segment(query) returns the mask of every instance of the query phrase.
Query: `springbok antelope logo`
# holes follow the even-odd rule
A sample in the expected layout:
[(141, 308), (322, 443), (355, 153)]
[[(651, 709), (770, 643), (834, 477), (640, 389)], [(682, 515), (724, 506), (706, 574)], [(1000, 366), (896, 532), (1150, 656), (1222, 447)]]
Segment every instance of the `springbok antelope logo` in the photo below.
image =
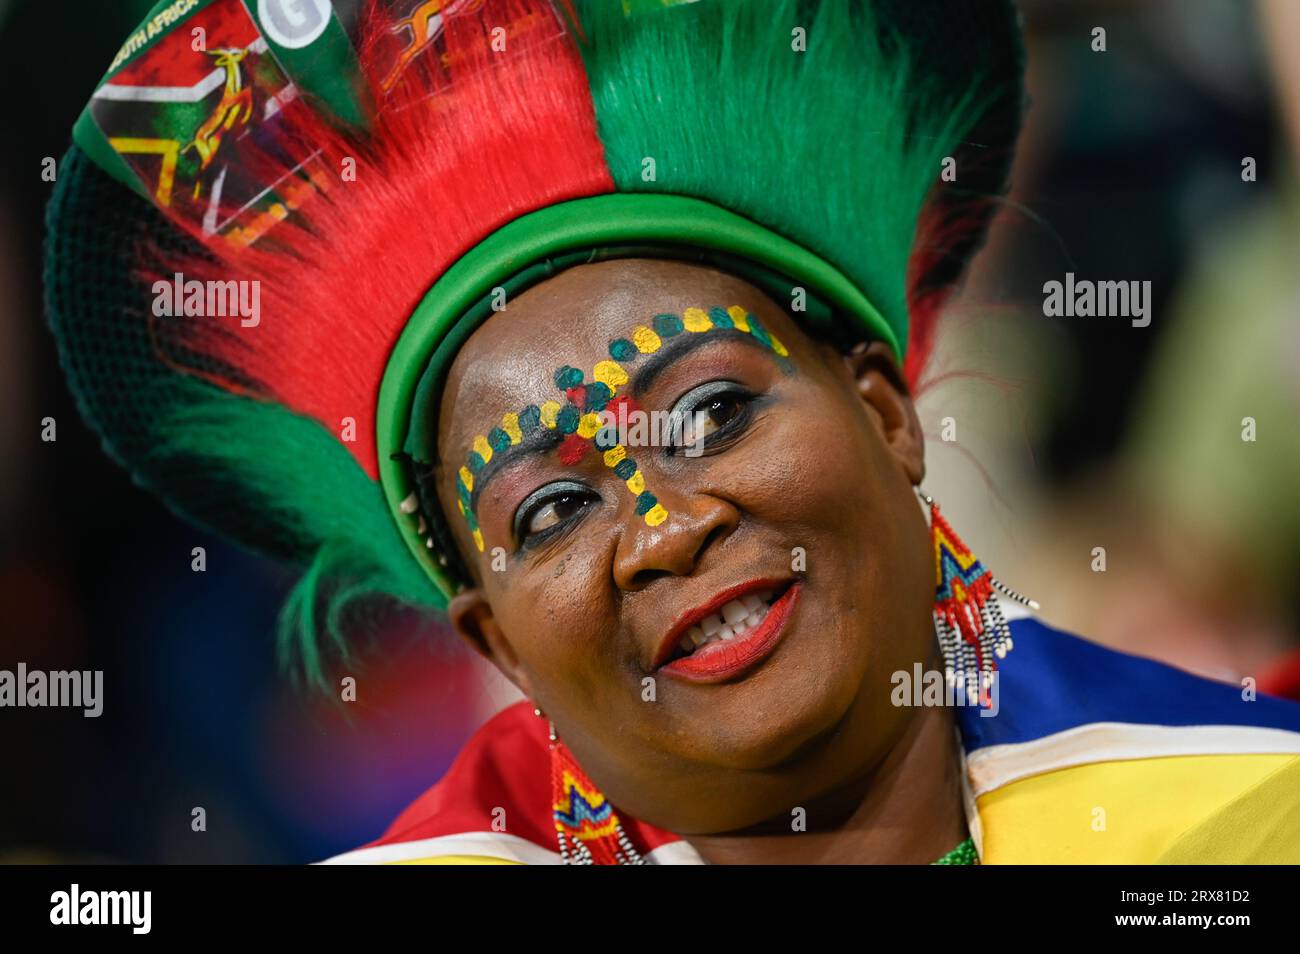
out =
[(202, 173), (207, 170), (221, 147), (224, 134), (237, 125), (248, 125), (253, 109), (253, 89), (244, 83), (241, 63), (248, 56), (248, 50), (222, 48), (208, 52), (214, 58), (216, 66), (226, 71), (224, 92), (221, 99), (207, 119), (200, 125), (193, 139), (182, 151), (196, 150), (200, 158), (200, 168), (194, 191), (194, 198), (198, 199), (202, 189)]
[(445, 18), (475, 11), (483, 5), (484, 0), (427, 0), (413, 10), (409, 16), (397, 22), (392, 28), (393, 34), (410, 31), (410, 43), (402, 51), (392, 69), (380, 86), (386, 93), (394, 86), (409, 63), (434, 42), (442, 33)]

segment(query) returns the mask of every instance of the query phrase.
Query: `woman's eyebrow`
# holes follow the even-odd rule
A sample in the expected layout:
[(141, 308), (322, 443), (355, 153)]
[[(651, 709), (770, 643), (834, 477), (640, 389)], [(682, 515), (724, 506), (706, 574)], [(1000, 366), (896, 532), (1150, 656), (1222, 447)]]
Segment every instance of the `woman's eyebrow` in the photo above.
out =
[(492, 478), (508, 467), (520, 462), (524, 458), (534, 457), (544, 455), (556, 449), (563, 441), (566, 435), (560, 431), (538, 428), (519, 443), (493, 455), (492, 460), (482, 468), (474, 478), (474, 488), (470, 496), (471, 509), (477, 512), (479, 497)]
[(735, 328), (716, 328), (705, 334), (680, 334), (669, 340), (635, 370), (631, 378), (631, 389), (635, 394), (642, 395), (658, 377), (674, 363), (700, 348), (725, 341), (740, 341), (769, 355), (773, 354), (770, 348), (750, 334)]
[[(504, 415), (490, 433), (476, 437), (456, 480), (457, 503), (470, 528), (479, 551), (484, 551), (484, 540), (475, 515), (482, 491), (496, 474), (524, 458), (559, 450), (561, 463), (572, 464), (580, 460), (591, 445), (602, 451), (602, 462), (624, 481), (637, 499), (637, 514), (650, 526), (659, 526), (669, 514), (645, 486), (644, 478), (625, 448), (603, 432), (602, 415), (631, 401), (629, 394), (644, 393), (664, 370), (698, 348), (729, 339), (740, 340), (776, 356), (776, 363), (786, 375), (793, 372), (787, 348), (740, 304), (724, 308), (687, 308), (682, 315), (663, 313), (655, 316), (651, 325), (638, 326), (628, 338), (617, 338), (608, 343), (610, 359), (602, 359), (592, 370), (593, 381), (584, 383), (584, 373), (568, 364), (556, 370), (552, 379), (567, 401), (563, 406), (554, 399)], [(623, 365), (638, 358), (638, 353), (648, 355), (631, 378)]]
[[(768, 347), (748, 333), (735, 329), (714, 328), (710, 334), (681, 334), (667, 341), (637, 369), (630, 381), (630, 390), (634, 393), (644, 393), (657, 378), (673, 364), (699, 348), (729, 340), (743, 342), (767, 354), (773, 354)], [(470, 495), (470, 507), (477, 513), (479, 497), (495, 475), (525, 458), (543, 455), (557, 449), (567, 435), (556, 429), (537, 428), (519, 443), (494, 454), (491, 460), (474, 476), (474, 488)]]

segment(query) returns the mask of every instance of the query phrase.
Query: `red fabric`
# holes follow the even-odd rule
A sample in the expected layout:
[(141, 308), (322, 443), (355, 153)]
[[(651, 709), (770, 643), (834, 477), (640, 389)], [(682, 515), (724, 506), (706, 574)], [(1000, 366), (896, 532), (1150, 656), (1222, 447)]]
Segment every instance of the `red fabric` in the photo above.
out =
[[(378, 479), (374, 429), (379, 383), (393, 347), (416, 305), (447, 268), (491, 232), (526, 213), (560, 202), (615, 191), (598, 136), (585, 70), (576, 47), (548, 0), (502, 0), (444, 19), (442, 56), (415, 59), (376, 113), (367, 134), (354, 134), (327, 124), (302, 97), (285, 105), (261, 152), (246, 163), (258, 181), (275, 182), (285, 169), (305, 161), (319, 193), (308, 193), (301, 208), (251, 248), (240, 248), (214, 236), (200, 236), (219, 261), (168, 261), (146, 268), (169, 278), (175, 270), (197, 280), (255, 279), (261, 282), (261, 323), (249, 329), (208, 322), (170, 322), (165, 333), (184, 336), (173, 352), (197, 356), (189, 369), (229, 390), (273, 398), (339, 435), (351, 419), (356, 439), (344, 443), (371, 478)], [(362, 59), (376, 91), (388, 62), (372, 50)], [(507, 53), (496, 53), (488, 46), (492, 28), (512, 24)], [(386, 36), (392, 26), (384, 18), (367, 27), (369, 35)], [(243, 381), (210, 370), (215, 366), (237, 368)]]
[(195, 55), (193, 30), (202, 29), (208, 51), (223, 48), (246, 49), (259, 38), (259, 29), (242, 6), (224, 3), (217, 3), (195, 13), (185, 21), (184, 28), (165, 33), (148, 55), (140, 57), (123, 67), (111, 80), (113, 86), (162, 87), (191, 87), (197, 85), (215, 70), (213, 60), (205, 55)]
[[(504, 808), (506, 832), (558, 853), (558, 845), (551, 807), (551, 784), (547, 721), (537, 717), (526, 701), (505, 708), (479, 729), (464, 747), (444, 777), (406, 808), (379, 839), (364, 847), (374, 847), (469, 832), (492, 832), (493, 810)], [(614, 806), (625, 831), (640, 853), (680, 839), (674, 834), (631, 818)]]

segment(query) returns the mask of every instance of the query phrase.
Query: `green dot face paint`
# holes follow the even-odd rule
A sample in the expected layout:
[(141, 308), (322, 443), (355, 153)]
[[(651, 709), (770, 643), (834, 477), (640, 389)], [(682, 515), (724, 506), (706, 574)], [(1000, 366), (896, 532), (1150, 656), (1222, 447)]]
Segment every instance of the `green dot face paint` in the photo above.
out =
[(727, 308), (689, 308), (681, 314), (657, 314), (648, 325), (637, 326), (627, 337), (618, 337), (607, 344), (610, 359), (601, 361), (593, 368), (591, 381), (585, 383), (582, 371), (567, 365), (557, 369), (551, 378), (565, 401), (552, 400), (504, 415), (499, 425), (475, 439), (457, 478), (458, 507), (481, 553), (486, 545), (471, 503), (475, 478), (497, 454), (504, 454), (540, 428), (567, 436), (560, 446), (561, 459), (575, 464), (590, 445), (602, 454), (602, 461), (626, 486), (636, 499), (635, 512), (651, 527), (660, 525), (670, 515), (646, 487), (644, 477), (623, 445), (611, 439), (603, 428), (601, 412), (607, 411), (630, 376), (624, 366), (660, 350), (665, 340), (684, 334), (699, 334), (719, 329), (734, 329), (748, 334), (782, 359), (790, 355), (786, 347), (743, 307), (735, 304)]
[(612, 398), (612, 389), (604, 383), (597, 381), (585, 388), (585, 401), (584, 410), (588, 412), (598, 412), (604, 410), (607, 405)]
[(671, 337), (683, 332), (683, 325), (681, 320), (678, 316), (670, 314), (662, 314), (654, 316), (653, 325), (654, 331), (662, 338)]
[(532, 433), (541, 425), (539, 408), (535, 405), (530, 405), (519, 413), (519, 424), (523, 435), (526, 436)]
[(568, 366), (564, 366), (556, 371), (554, 377), (555, 384), (558, 389), (564, 391), (581, 385), (583, 380), (583, 374), (579, 369)]

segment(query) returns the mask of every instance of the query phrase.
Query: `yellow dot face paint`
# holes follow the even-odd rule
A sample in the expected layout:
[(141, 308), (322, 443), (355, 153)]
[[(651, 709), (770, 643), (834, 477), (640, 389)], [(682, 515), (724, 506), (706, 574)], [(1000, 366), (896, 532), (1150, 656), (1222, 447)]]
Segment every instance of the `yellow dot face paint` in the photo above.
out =
[(713, 327), (712, 321), (704, 310), (699, 308), (687, 308), (683, 314), (683, 325), (688, 332), (699, 333), (707, 331)]
[(522, 433), (519, 423), (519, 415), (515, 413), (509, 413), (503, 416), (501, 424), (502, 429), (509, 436), (511, 445), (517, 445), (522, 439)]
[[(601, 412), (610, 398), (629, 381), (629, 374), (620, 362), (634, 361), (640, 355), (651, 355), (662, 349), (664, 336), (673, 337), (684, 331), (694, 334), (727, 329), (727, 322), (720, 316), (725, 312), (735, 330), (752, 336), (782, 359), (790, 357), (788, 349), (742, 307), (736, 304), (724, 309), (687, 308), (680, 316), (660, 314), (653, 320), (659, 332), (646, 325), (638, 325), (630, 334), (632, 349), (623, 337), (610, 342), (607, 350), (619, 360), (601, 360), (592, 370), (593, 381), (580, 385), (581, 374), (566, 366), (555, 373), (556, 386), (564, 390), (566, 402), (551, 400), (518, 413), (507, 413), (502, 418), (498, 429), (508, 437), (510, 446), (518, 445), (539, 426), (552, 431), (561, 426), (561, 413), (566, 446), (572, 442), (594, 440), (605, 425)], [(623, 479), (628, 491), (636, 497), (636, 511), (650, 527), (660, 526), (670, 514), (646, 488), (645, 478), (622, 444), (603, 450), (602, 463)], [(474, 438), (468, 464), (459, 468), (458, 477), (464, 492), (458, 492), (457, 507), (470, 526), (476, 547), (482, 553), (486, 545), (469, 502), (477, 471), (491, 461), (495, 452), (486, 434)], [(601, 395), (592, 385), (603, 384), (609, 393)], [(505, 451), (500, 433), (494, 433), (493, 440)]]
[(651, 329), (641, 325), (633, 331), (632, 341), (637, 350), (643, 354), (650, 354), (656, 352), (661, 346), (661, 338)]
[(593, 376), (597, 382), (603, 383), (613, 392), (628, 382), (628, 375), (622, 367), (612, 360), (605, 360), (596, 365), (593, 371)]

